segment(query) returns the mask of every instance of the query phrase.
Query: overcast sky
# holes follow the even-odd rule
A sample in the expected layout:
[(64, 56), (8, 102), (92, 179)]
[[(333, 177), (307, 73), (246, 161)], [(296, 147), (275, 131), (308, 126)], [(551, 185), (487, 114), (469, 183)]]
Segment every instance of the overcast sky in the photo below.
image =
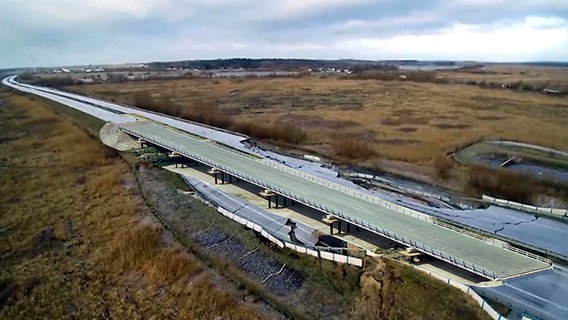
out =
[(379, 60), (390, 59), (513, 61), (526, 61), (545, 60), (568, 61), (568, 0), (299, 0), (21, 0), (0, 0), (0, 68), (32, 66), (50, 66), (84, 64), (101, 64), (238, 57), (286, 57), (331, 59), (346, 58)]

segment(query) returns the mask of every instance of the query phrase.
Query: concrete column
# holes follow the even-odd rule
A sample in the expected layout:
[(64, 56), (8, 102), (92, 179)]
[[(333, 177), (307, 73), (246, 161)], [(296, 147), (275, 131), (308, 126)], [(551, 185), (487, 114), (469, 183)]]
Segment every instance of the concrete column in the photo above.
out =
[(215, 184), (218, 184), (218, 174), (216, 173), (214, 173)]
[(341, 220), (338, 220), (338, 234), (341, 234), (342, 228)]
[(331, 222), (330, 224), (329, 222), (330, 231), (330, 235), (333, 235), (333, 222)]

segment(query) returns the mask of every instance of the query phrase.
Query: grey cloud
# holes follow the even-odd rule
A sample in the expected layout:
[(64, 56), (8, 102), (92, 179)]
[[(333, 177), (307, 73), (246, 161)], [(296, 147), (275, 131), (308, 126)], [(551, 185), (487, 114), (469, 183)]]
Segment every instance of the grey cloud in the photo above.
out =
[[(568, 14), (568, 2), (556, 0), (543, 1), (527, 0), (521, 2), (505, 0), (407, 1), (385, 0), (300, 0), (278, 1), (245, 0), (241, 1), (221, 0), (125, 0), (121, 1), (103, 0), (88, 2), (72, 0), (44, 0), (28, 1), (4, 0), (0, 3), (0, 40), (3, 46), (0, 52), (0, 67), (92, 63), (117, 63), (131, 61), (208, 58), (242, 56), (259, 57), (356, 58), (403, 58), (407, 52), (379, 51), (362, 54), (363, 48), (345, 46), (346, 43), (365, 43), (365, 39), (380, 41), (398, 37), (442, 34), (457, 24), (467, 24), (489, 33), (510, 23), (516, 23), (530, 16), (558, 18), (560, 29), (565, 25)], [(560, 56), (568, 45), (561, 40), (555, 47)], [(417, 54), (416, 58), (433, 58), (431, 49)], [(460, 54), (456, 53), (452, 57), (459, 60)]]

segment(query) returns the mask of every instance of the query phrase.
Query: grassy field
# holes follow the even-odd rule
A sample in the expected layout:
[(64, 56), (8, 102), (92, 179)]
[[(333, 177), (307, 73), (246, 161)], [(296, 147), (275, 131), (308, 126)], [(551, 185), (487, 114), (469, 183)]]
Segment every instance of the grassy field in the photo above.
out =
[(150, 211), (138, 192), (128, 165), (118, 158), (117, 153), (108, 149), (43, 104), (28, 97), (10, 94), (1, 89), (0, 121), (2, 126), (0, 150), (0, 192), (2, 196), (0, 203), (0, 319), (121, 319), (208, 318), (214, 315), (234, 319), (259, 319), (269, 317), (275, 313), (264, 313), (258, 305), (241, 302), (239, 291), (226, 281), (214, 281), (214, 276), (202, 263), (175, 243), (161, 225), (151, 218)]
[(515, 65), (488, 65), (481, 69), (468, 72), (464, 71), (444, 71), (439, 73), (439, 76), (451, 80), (456, 80), (462, 82), (474, 81), (479, 82), (503, 84), (511, 84), (521, 81), (525, 84), (540, 88), (546, 88), (559, 90), (562, 89), (568, 89), (568, 68)]
[[(254, 234), (218, 215), (213, 208), (177, 192), (177, 188), (185, 188), (178, 177), (126, 155), (122, 158), (75, 125), (80, 124), (94, 135), (101, 123), (75, 111), (31, 97), (0, 91), (0, 142), (1, 198), (0, 210), (0, 318), (19, 319), (72, 319), (77, 318), (154, 319), (176, 318), (183, 319), (232, 319), (281, 318), (281, 313), (263, 303), (263, 299), (295, 318), (318, 318), (345, 319), (354, 317), (364, 319), (383, 318), (384, 314), (403, 315), (407, 319), (424, 319), (426, 315), (441, 319), (454, 319), (466, 315), (471, 319), (488, 319), (486, 315), (462, 293), (438, 281), (395, 264), (387, 270), (395, 276), (389, 292), (396, 295), (379, 309), (373, 308), (383, 296), (375, 294), (376, 284), (369, 287), (359, 280), (360, 270), (281, 251), (259, 243)], [(306, 275), (305, 285), (291, 297), (275, 297), (220, 257), (209, 254), (190, 239), (193, 233), (217, 227), (238, 238), (251, 248), (256, 248)], [(243, 301), (243, 293), (263, 298)]]
[(379, 159), (397, 160), (430, 166), (434, 159), (463, 144), (484, 137), (510, 139), (568, 150), (568, 128), (565, 124), (568, 117), (568, 100), (539, 93), (489, 89), (466, 85), (370, 80), (343, 80), (336, 77), (305, 77), (301, 78), (259, 79), (221, 79), (217, 80), (197, 79), (161, 81), (130, 82), (122, 84), (105, 84), (71, 87), (73, 91), (133, 105), (137, 92), (150, 92), (153, 98), (163, 102), (177, 105), (181, 114), (186, 110), (203, 107), (216, 114), (213, 105), (217, 104), (224, 116), (241, 121), (268, 124), (274, 127), (287, 124), (302, 128), (308, 137), (295, 147), (333, 158), (346, 158), (342, 149), (338, 149), (338, 140), (361, 144), (373, 151), (362, 156), (354, 152), (358, 163), (371, 167), (380, 165)]

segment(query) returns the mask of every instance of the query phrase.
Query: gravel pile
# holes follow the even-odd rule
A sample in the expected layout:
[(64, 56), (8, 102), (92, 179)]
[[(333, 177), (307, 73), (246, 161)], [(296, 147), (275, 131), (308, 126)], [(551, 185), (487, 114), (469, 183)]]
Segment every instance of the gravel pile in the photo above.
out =
[(284, 268), (284, 270), (279, 274), (272, 277), (263, 284), (267, 289), (276, 294), (284, 296), (289, 294), (300, 288), (302, 285), (304, 280), (304, 276), (299, 272), (292, 269)]
[(283, 265), (279, 263), (259, 252), (255, 252), (245, 257), (239, 261), (238, 266), (248, 274), (262, 281), (270, 275), (278, 272)]
[(279, 295), (286, 295), (291, 293), (300, 288), (304, 280), (304, 276), (299, 272), (285, 267), (280, 273), (276, 275), (282, 268), (282, 264), (259, 251), (254, 251), (247, 247), (239, 240), (231, 237), (221, 230), (215, 229), (210, 229), (195, 236), (196, 241), (203, 245), (208, 247), (209, 250), (235, 264), (248, 275), (256, 279), (261, 282), (268, 278), (264, 285), (267, 290)]
[(245, 247), (239, 240), (234, 238), (229, 238), (231, 239), (226, 240), (211, 248), (212, 251), (230, 261), (235, 262), (246, 254), (251, 250)]
[(195, 240), (199, 242), (201, 244), (205, 246), (210, 246), (216, 244), (218, 244), (225, 240), (229, 237), (226, 233), (220, 230), (216, 229), (211, 229), (200, 233), (195, 236)]

